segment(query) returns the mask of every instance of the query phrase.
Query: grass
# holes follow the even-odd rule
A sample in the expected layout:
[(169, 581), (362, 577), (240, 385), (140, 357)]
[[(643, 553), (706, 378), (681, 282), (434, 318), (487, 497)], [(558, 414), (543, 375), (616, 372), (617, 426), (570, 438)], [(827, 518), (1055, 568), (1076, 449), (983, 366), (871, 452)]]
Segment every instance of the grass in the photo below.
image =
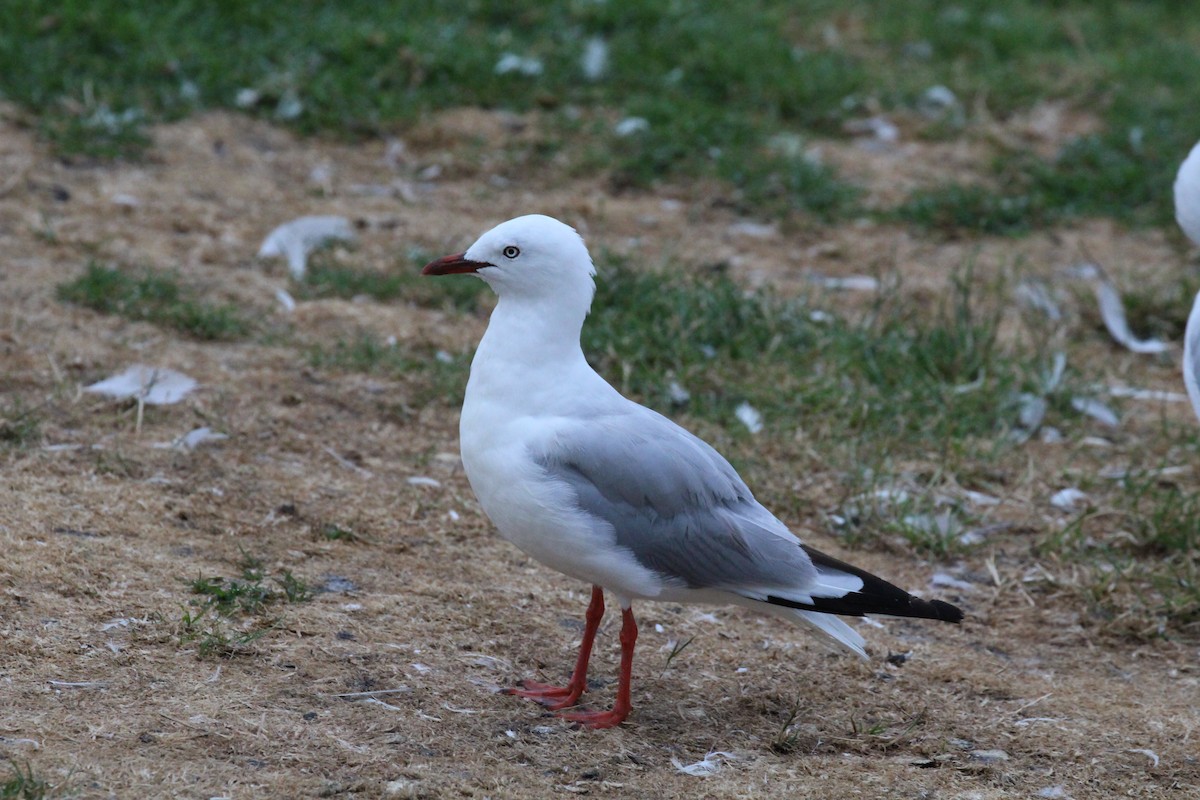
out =
[(973, 235), (1018, 235), (1027, 233), (1049, 221), (1051, 215), (1042, 201), (1031, 195), (1005, 195), (987, 187), (952, 183), (929, 189), (917, 190), (893, 212), (900, 221), (952, 236)]
[(408, 255), (404, 264), (389, 272), (343, 264), (322, 255), (315, 257), (299, 288), (298, 296), (303, 299), (330, 297), (347, 299), (366, 297), (382, 302), (403, 300), (422, 307), (474, 313), (482, 308), (483, 299), (489, 295), (485, 284), (479, 280), (437, 280), (420, 275), (420, 268), (431, 259), (432, 255), (420, 250), (413, 250)]
[(42, 800), (51, 796), (52, 788), (49, 783), (39, 777), (35, 774), (31, 765), (27, 763), (23, 767), (14, 760), (9, 759), (10, 774), (9, 778), (0, 784), (0, 800)]
[(1156, 475), (1128, 478), (1124, 483), (1124, 495), (1119, 502), (1127, 517), (1127, 530), (1131, 534), (1139, 569), (1149, 568), (1147, 577), (1156, 590), (1160, 604), (1156, 611), (1175, 621), (1187, 624), (1200, 623), (1200, 498), (1178, 486), (1162, 483)]
[(246, 647), (267, 634), (278, 622), (265, 616), (273, 606), (306, 602), (312, 599), (314, 592), (305, 582), (286, 569), (273, 576), (268, 575), (261, 560), (243, 553), (239, 577), (233, 578), (199, 576), (190, 582), (191, 591), (202, 598), (183, 608), (178, 628), (180, 644), (195, 643), (199, 657), (230, 656), (244, 652)]
[[(1045, 160), (1022, 148), (1001, 152), (992, 170), (1001, 182), (994, 200), (965, 184), (922, 193), (902, 206), (903, 216), (921, 224), (1018, 233), (1043, 224), (1043, 215), (1105, 215), (1128, 221), (1158, 223), (1169, 220), (1169, 197), (1161, 190), (1196, 135), (1191, 112), (1200, 102), (1200, 19), (1179, 4), (1156, 2), (1013, 1), (1001, 8), (983, 0), (956, 3), (819, 0), (800, 8), (785, 2), (663, 4), (647, 0), (619, 3), (470, 2), (452, 7), (426, 1), (407, 4), (402, 15), (363, 0), (335, 5), (307, 1), (283, 15), (269, 2), (128, 5), (112, 0), (31, 0), (14, 10), (0, 35), (0, 93), (36, 113), (39, 127), (62, 151), (99, 157), (132, 156), (146, 145), (145, 124), (211, 107), (230, 107), (286, 123), (304, 132), (362, 136), (389, 134), (439, 109), (469, 106), (539, 112), (547, 121), (533, 162), (561, 154), (579, 170), (609, 170), (617, 186), (648, 186), (665, 179), (710, 176), (729, 182), (747, 208), (831, 219), (855, 213), (855, 191), (830, 171), (770, 145), (782, 135), (842, 136), (842, 123), (882, 112), (905, 118), (918, 137), (970, 132), (1049, 100), (1098, 117), (1101, 131), (1066, 143), (1056, 157)], [(949, 87), (959, 102), (954, 115), (926, 118), (919, 111), (924, 93), (935, 84)], [(599, 41), (605, 50), (604, 67), (589, 78), (583, 53)], [(531, 60), (524, 70), (497, 70), (507, 53)], [(620, 136), (615, 121), (635, 117), (646, 121), (638, 131)]]
[(684, 412), (735, 427), (735, 407), (747, 401), (764, 415), (768, 424), (827, 426), (832, 419), (839, 434), (915, 443), (932, 441), (942, 448), (976, 437), (996, 438), (1014, 418), (1015, 394), (1036, 384), (1040, 356), (1033, 347), (1000, 347), (996, 337), (1000, 309), (981, 302), (988, 289), (975, 285), (968, 266), (933, 309), (888, 301), (895, 291), (882, 292), (868, 311), (855, 319), (842, 319), (819, 306), (813, 298), (780, 298), (767, 291), (746, 292), (721, 272), (680, 277), (681, 271), (635, 272), (611, 257), (602, 264), (597, 298), (584, 332), (583, 346), (594, 366), (624, 392), (668, 413), (679, 410), (670, 390), (672, 381), (690, 393)]
[(5, 399), (0, 411), (0, 447), (20, 448), (34, 444), (41, 439), (41, 419), (39, 415), (40, 407), (27, 407), (19, 397)]
[(231, 305), (210, 303), (196, 297), (194, 292), (180, 285), (177, 275), (148, 270), (126, 271), (90, 262), (82, 276), (58, 286), (58, 299), (106, 314), (116, 315), (135, 321), (145, 321), (176, 330), (197, 339), (207, 341), (225, 341), (243, 338), (251, 332), (253, 325), (240, 309)]

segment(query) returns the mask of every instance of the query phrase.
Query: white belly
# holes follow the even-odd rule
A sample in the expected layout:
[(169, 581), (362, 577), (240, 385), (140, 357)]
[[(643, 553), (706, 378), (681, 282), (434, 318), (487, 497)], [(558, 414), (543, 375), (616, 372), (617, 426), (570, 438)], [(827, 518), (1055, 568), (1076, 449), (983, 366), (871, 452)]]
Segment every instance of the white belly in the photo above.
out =
[(548, 431), (530, 416), (506, 425), (485, 426), (472, 424), (476, 418), (465, 405), (461, 428), (462, 456), (467, 477), (484, 511), (504, 537), (534, 559), (564, 574), (602, 586), (627, 597), (656, 598), (663, 589), (661, 578), (638, 563), (630, 552), (616, 546), (612, 526), (580, 510), (572, 489), (560, 482), (552, 481), (531, 456), (528, 443), (545, 437)]

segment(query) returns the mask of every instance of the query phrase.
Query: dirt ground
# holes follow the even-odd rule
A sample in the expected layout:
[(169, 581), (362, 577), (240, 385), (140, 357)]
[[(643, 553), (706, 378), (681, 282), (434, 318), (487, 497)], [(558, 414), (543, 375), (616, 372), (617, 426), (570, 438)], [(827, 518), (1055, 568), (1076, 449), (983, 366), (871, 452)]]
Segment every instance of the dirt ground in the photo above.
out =
[[(43, 416), (39, 440), (0, 454), (0, 752), (72, 797), (552, 797), (573, 793), (607, 797), (1196, 798), (1200, 781), (1200, 647), (1194, 637), (1128, 639), (1095, 631), (1072, 592), (1030, 591), (1029, 542), (986, 547), (959, 566), (968, 587), (929, 589), (937, 565), (907, 554), (849, 551), (802, 517), (783, 518), (815, 545), (926, 594), (936, 591), (968, 611), (962, 627), (890, 620), (860, 626), (874, 654), (868, 664), (829, 651), (801, 630), (735, 610), (641, 604), (633, 715), (619, 730), (578, 731), (526, 701), (494, 693), (524, 677), (559, 681), (572, 665), (588, 589), (535, 564), (494, 534), (472, 496), (457, 458), (457, 408), (415, 404), (412, 380), (314, 371), (294, 343), (275, 335), (219, 345), (60, 303), (54, 290), (89, 262), (178, 269), (181, 279), (317, 342), (360, 329), (454, 352), (469, 352), (487, 320), (399, 303), (312, 300), (287, 315), (273, 297), (287, 282), (283, 266), (254, 259), (260, 241), (273, 226), (302, 214), (343, 214), (358, 225), (357, 261), (395, 269), (409, 248), (456, 252), (497, 221), (537, 210), (577, 224), (593, 246), (692, 263), (728, 262), (741, 281), (796, 287), (812, 272), (844, 276), (895, 270), (908, 291), (936, 291), (970, 252), (981, 270), (1050, 273), (1092, 253), (1129, 266), (1120, 283), (1180, 258), (1178, 245), (1155, 231), (1132, 233), (1101, 221), (1018, 240), (940, 242), (888, 226), (749, 230), (704, 185), (613, 195), (602, 178), (554, 183), (511, 162), (490, 163), (484, 142), (522, 135), (503, 118), (472, 112), (442, 115), (395, 143), (346, 145), (303, 139), (239, 116), (215, 114), (156, 129), (150, 159), (138, 164), (64, 164), (9, 114), (0, 125), (0, 391)], [(275, 627), (234, 656), (205, 657), (182, 633), (197, 575), (235, 575), (244, 553), (261, 557), (269, 574), (289, 570), (322, 590), (311, 601), (274, 607)], [(831, 141), (823, 151), (883, 198), (971, 162), (971, 145), (908, 144), (883, 152)], [(139, 434), (132, 408), (79, 391), (135, 362), (171, 367), (195, 377), (202, 387), (181, 404), (148, 409)], [(785, 465), (759, 495), (780, 497), (796, 486), (832, 504), (837, 482), (813, 459)], [(1114, 377), (1179, 392), (1170, 365), (1150, 365), (1098, 341)], [(610, 613), (597, 644), (590, 704), (612, 703), (617, 622)], [(1006, 499), (993, 515), (1029, 530), (1048, 524), (1030, 492)], [(204, 424), (230, 436), (190, 452), (158, 446)], [(717, 751), (715, 774), (694, 776), (680, 769)], [(1140, 425), (1191, 413), (1178, 405), (1146, 411)], [(354, 529), (358, 540), (330, 540), (320, 533), (330, 523)], [(691, 636), (691, 644), (667, 664), (668, 652)]]

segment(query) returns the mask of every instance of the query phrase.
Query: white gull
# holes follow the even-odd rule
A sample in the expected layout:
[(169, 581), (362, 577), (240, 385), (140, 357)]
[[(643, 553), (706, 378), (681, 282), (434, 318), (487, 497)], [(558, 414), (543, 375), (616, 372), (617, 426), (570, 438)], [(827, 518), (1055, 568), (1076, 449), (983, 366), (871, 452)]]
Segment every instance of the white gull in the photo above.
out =
[[(1176, 219), (1182, 230), (1195, 244), (1200, 245), (1200, 142), (1192, 149), (1180, 167), (1173, 188)], [(1194, 301), (1185, 329), (1183, 365), (1184, 382), (1195, 412), (1200, 418), (1200, 293)]]
[(474, 274), (486, 281), (500, 297), (472, 363), (460, 424), (461, 454), (466, 473), (482, 507), (502, 536), (543, 564), (593, 585), (580, 652), (569, 684), (559, 687), (525, 682), (508, 692), (536, 699), (555, 711), (573, 707), (586, 687), (586, 669), (608, 589), (622, 608), (621, 663), (616, 701), (611, 711), (573, 711), (561, 716), (595, 728), (616, 726), (630, 713), (631, 666), (637, 630), (631, 606), (633, 600), (734, 604), (804, 622), (863, 657), (864, 638), (834, 615), (884, 614), (959, 622), (963, 612), (946, 602), (919, 599), (883, 580), (804, 545), (754, 497), (732, 466), (712, 447), (658, 413), (625, 398), (590, 367), (580, 347), (580, 332), (594, 296), (594, 266), (581, 237), (570, 227), (547, 216), (531, 215), (509, 220), (486, 233), (466, 251), (436, 260), (424, 267), (423, 275)]

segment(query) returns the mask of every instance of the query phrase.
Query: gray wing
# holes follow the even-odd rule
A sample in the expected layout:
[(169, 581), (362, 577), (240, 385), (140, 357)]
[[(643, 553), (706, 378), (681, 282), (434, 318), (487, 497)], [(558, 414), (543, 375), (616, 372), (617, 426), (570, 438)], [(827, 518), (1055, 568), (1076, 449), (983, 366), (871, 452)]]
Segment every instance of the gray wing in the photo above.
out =
[(792, 588), (802, 591), (816, 583), (816, 570), (795, 537), (758, 502), (730, 464), (709, 445), (655, 412), (634, 405), (632, 412), (598, 417), (562, 429), (546, 452), (534, 455), (549, 476), (571, 487), (582, 510), (612, 525), (617, 543), (673, 585), (696, 589), (710, 588), (743, 591)]

